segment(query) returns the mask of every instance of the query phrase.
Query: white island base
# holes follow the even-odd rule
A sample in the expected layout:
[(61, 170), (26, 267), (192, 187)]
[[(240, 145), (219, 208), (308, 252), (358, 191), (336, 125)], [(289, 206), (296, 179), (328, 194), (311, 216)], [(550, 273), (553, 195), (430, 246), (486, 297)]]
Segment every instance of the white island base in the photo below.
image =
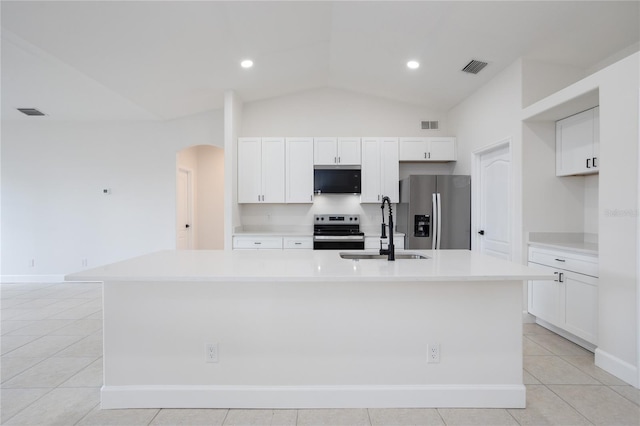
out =
[[(104, 385), (102, 389), (102, 408), (335, 408), (358, 407), (481, 407), (520, 408), (525, 406), (522, 363), (522, 279), (548, 277), (537, 270), (464, 251), (421, 252), (435, 258), (426, 260), (358, 261), (339, 259), (337, 251), (211, 252), (161, 252), (69, 276), (73, 280), (104, 280)], [(440, 362), (429, 363), (428, 346), (439, 344)], [(208, 354), (211, 343), (218, 353)]]

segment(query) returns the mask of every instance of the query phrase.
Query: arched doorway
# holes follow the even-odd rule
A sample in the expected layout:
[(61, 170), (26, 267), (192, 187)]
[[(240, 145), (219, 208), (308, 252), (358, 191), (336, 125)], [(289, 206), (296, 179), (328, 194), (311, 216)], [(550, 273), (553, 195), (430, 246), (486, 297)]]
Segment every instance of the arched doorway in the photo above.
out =
[(186, 148), (178, 152), (176, 158), (176, 249), (224, 249), (224, 149), (215, 146), (205, 145), (198, 145)]

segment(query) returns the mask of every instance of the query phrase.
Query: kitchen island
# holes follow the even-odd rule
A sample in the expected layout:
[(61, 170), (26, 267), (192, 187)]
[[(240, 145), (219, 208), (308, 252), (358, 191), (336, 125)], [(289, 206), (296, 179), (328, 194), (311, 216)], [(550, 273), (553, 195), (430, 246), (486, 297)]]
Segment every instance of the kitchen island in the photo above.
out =
[(343, 260), (336, 251), (288, 250), (249, 250), (245, 251), (163, 251), (69, 275), (68, 281), (103, 281), (104, 349), (104, 385), (101, 392), (102, 408), (219, 408), (426, 407), (525, 407), (522, 365), (522, 280), (553, 278), (548, 273), (464, 250), (410, 251), (426, 255), (429, 259), (385, 260)]

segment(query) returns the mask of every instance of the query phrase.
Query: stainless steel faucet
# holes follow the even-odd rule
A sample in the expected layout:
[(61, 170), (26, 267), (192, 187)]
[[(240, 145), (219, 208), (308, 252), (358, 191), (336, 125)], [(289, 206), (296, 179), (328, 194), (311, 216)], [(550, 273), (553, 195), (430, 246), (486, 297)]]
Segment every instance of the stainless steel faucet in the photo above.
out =
[[(395, 250), (393, 232), (394, 225), (393, 220), (392, 207), (390, 199), (388, 196), (384, 196), (382, 200), (381, 211), (382, 209), (382, 224), (381, 231), (380, 250), (379, 254), (388, 256), (388, 261), (395, 261)], [(384, 211), (385, 201), (388, 205), (389, 211), (389, 215), (388, 219), (389, 223), (389, 242), (386, 249), (382, 249), (382, 241), (386, 236), (386, 227), (384, 219)]]

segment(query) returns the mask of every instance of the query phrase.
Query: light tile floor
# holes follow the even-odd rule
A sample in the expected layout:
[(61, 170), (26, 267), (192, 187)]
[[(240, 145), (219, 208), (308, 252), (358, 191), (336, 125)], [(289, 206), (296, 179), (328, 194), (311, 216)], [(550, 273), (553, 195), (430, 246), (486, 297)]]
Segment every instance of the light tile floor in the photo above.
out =
[(640, 391), (594, 366), (593, 354), (535, 324), (524, 324), (524, 381), (527, 386), (527, 409), (344, 409), (310, 410), (144, 409), (118, 410), (99, 410), (99, 391), (102, 381), (101, 286), (94, 283), (60, 283), (56, 284), (4, 284), (0, 285), (1, 305), (1, 423), (8, 425), (329, 425), (588, 425), (640, 425)]

